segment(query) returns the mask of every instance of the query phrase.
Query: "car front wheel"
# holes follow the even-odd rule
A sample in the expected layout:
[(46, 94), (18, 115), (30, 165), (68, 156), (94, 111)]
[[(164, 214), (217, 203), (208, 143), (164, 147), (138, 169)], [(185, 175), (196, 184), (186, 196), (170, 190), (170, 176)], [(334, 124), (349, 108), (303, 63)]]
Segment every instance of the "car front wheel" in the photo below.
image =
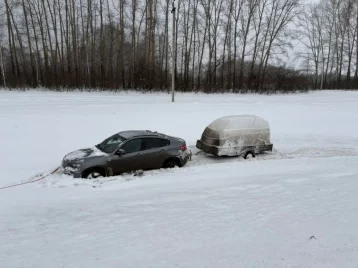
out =
[(99, 169), (90, 169), (92, 170), (88, 170), (84, 172), (82, 177), (88, 179), (94, 179), (104, 177), (103, 171)]

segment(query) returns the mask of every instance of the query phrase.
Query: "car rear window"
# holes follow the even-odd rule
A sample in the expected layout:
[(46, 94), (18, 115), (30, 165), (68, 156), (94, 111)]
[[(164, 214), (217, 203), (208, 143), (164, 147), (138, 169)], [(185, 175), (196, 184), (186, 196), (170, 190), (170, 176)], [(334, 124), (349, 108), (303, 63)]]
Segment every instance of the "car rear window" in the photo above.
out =
[(157, 138), (143, 138), (142, 141), (142, 150), (146, 150), (151, 149), (163, 147), (170, 145), (170, 141), (165, 139)]

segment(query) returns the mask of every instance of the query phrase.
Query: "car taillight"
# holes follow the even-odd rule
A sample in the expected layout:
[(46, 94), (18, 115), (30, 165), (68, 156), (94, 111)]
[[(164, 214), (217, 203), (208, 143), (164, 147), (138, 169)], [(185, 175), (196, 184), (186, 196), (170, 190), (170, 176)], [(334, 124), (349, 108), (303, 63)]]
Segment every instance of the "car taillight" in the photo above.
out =
[(183, 151), (187, 150), (186, 144), (184, 144), (180, 146), (180, 150)]

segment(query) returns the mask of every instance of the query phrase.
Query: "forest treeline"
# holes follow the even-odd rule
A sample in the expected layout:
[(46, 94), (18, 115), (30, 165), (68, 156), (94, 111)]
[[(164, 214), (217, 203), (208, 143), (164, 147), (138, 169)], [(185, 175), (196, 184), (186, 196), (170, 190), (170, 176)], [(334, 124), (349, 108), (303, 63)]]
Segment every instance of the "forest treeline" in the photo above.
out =
[(175, 47), (173, 51), (172, 17), (173, 1), (167, 0), (5, 0), (0, 5), (0, 85), (12, 88), (27, 87), (45, 87), (54, 89), (75, 88), (170, 90), (172, 75), (172, 59), (175, 59), (176, 90), (214, 92), (222, 91), (267, 93), (280, 92), (291, 92), (322, 88), (353, 88), (357, 86), (358, 52), (357, 39), (358, 21), (356, 0), (327, 0), (312, 4), (297, 0), (176, 0), (174, 5), (176, 18)]

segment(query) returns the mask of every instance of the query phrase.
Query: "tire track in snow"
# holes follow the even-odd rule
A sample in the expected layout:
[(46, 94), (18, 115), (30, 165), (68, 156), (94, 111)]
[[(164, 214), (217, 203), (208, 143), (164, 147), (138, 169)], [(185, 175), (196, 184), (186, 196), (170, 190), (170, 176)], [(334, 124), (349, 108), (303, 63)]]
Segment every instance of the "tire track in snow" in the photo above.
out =
[(220, 157), (206, 154), (193, 146), (187, 146), (193, 153), (192, 160), (187, 163), (183, 168), (163, 169), (144, 171), (122, 174), (122, 175), (91, 180), (81, 179), (75, 179), (70, 176), (58, 173), (50, 176), (45, 180), (37, 183), (39, 186), (46, 187), (64, 188), (65, 187), (82, 186), (86, 187), (99, 188), (104, 184), (126, 182), (150, 177), (165, 173), (169, 175), (170, 174), (180, 172), (188, 172), (207, 165), (218, 165), (238, 163), (243, 163), (247, 161), (284, 160), (302, 158), (313, 158), (311, 159), (320, 158), (347, 157), (358, 156), (358, 151), (352, 148), (332, 147), (314, 147), (300, 148), (286, 153), (282, 153), (275, 149), (271, 152), (266, 152), (258, 155), (253, 159), (245, 159), (241, 157)]

